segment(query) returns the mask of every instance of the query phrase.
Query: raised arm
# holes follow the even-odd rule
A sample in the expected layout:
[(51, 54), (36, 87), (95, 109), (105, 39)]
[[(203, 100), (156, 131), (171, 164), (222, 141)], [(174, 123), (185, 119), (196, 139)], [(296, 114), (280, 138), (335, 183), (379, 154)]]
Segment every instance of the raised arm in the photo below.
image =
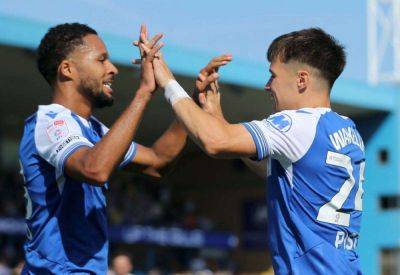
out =
[[(187, 134), (181, 123), (174, 121), (168, 129), (150, 148), (138, 145), (138, 151), (137, 156), (133, 159), (133, 163), (139, 165), (139, 168), (145, 173), (157, 177), (161, 176), (160, 169), (164, 167), (168, 164), (173, 161), (183, 148), (186, 140)], [(206, 67), (201, 70), (197, 80), (196, 81), (196, 90), (193, 95), (194, 100), (199, 99), (201, 100), (196, 102), (202, 106), (206, 102), (204, 92), (207, 88), (217, 89), (215, 83), (215, 79), (211, 74), (217, 71), (219, 67), (228, 63), (233, 58), (229, 55), (224, 55), (212, 60)], [(141, 39), (146, 46), (148, 43), (144, 37), (148, 37), (146, 32)], [(163, 57), (161, 53), (158, 53), (157, 58)], [(211, 103), (206, 105), (212, 107)], [(140, 43), (136, 42), (137, 46)]]
[[(214, 85), (208, 85), (206, 81), (208, 76), (217, 70), (220, 66), (225, 65), (227, 61), (230, 61), (231, 57), (227, 55), (223, 55), (212, 59), (200, 72), (196, 84), (198, 91), (199, 102), (202, 109), (213, 116), (219, 119), (224, 123), (228, 123), (224, 116), (220, 100), (221, 98), (221, 93), (219, 92), (218, 81), (215, 81)], [(249, 168), (252, 171), (261, 178), (265, 179), (267, 176), (267, 160), (257, 161), (251, 159), (247, 157), (241, 157), (242, 160)]]
[[(219, 158), (234, 158), (244, 156), (253, 156), (256, 152), (256, 148), (250, 134), (242, 124), (228, 124), (213, 116), (201, 109), (187, 94), (179, 85), (175, 80), (167, 65), (162, 58), (158, 58), (153, 61), (155, 72), (156, 80), (159, 86), (165, 89), (166, 98), (170, 102), (175, 113), (178, 119), (183, 125), (195, 143), (199, 145), (205, 152), (211, 156)], [(219, 77), (216, 72), (207, 77), (216, 79)]]
[(159, 34), (154, 37), (153, 42), (149, 47), (150, 49), (141, 62), (141, 80), (139, 88), (130, 104), (116, 121), (105, 136), (97, 143), (92, 147), (81, 147), (70, 155), (66, 161), (65, 166), (65, 172), (74, 179), (100, 185), (104, 184), (108, 179), (114, 170), (120, 163), (124, 155), (127, 151), (131, 143), (141, 119), (145, 108), (147, 104), (150, 100), (153, 92), (156, 88), (154, 78), (152, 61), (155, 55), (163, 45), (157, 43), (162, 36)]
[[(168, 128), (156, 141), (153, 145), (149, 147), (139, 144), (135, 145), (137, 146), (136, 155), (126, 169), (133, 169), (146, 174), (156, 177), (161, 177), (161, 170), (173, 161), (183, 149), (186, 143), (187, 134), (182, 125), (175, 119)], [(141, 59), (137, 59), (132, 63), (140, 64), (142, 58), (146, 56), (146, 53), (143, 47), (145, 47), (148, 51), (154, 44), (154, 37), (150, 42), (147, 38), (148, 34), (146, 26), (142, 26), (140, 33), (139, 39), (133, 43), (135, 46), (139, 47), (140, 51)], [(154, 58), (158, 58), (161, 56), (161, 52), (157, 52)]]
[[(187, 134), (181, 123), (174, 121), (168, 129), (150, 148), (138, 145), (138, 151), (137, 156), (133, 159), (133, 163), (139, 166), (140, 170), (144, 173), (157, 177), (161, 176), (160, 170), (174, 160), (183, 148), (185, 143)], [(196, 81), (196, 90), (192, 97), (196, 100), (200, 97), (200, 102), (196, 101), (202, 106), (206, 103), (204, 93), (207, 88), (212, 88), (216, 89), (218, 87), (214, 84), (215, 78), (210, 76), (212, 72), (216, 71), (219, 67), (224, 65), (231, 60), (231, 55), (225, 55), (212, 60), (206, 67), (202, 69)], [(159, 52), (158, 57), (163, 56)], [(214, 105), (208, 104), (206, 105), (211, 107)]]

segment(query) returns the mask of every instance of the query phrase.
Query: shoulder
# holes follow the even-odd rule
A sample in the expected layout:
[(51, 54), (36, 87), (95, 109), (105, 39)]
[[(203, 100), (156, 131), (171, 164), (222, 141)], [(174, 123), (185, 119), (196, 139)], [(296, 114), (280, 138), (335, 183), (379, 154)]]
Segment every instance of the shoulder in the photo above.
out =
[(60, 105), (56, 104), (52, 104), (48, 105), (41, 105), (38, 107), (37, 116), (38, 121), (44, 122), (47, 121), (52, 121), (54, 120), (62, 117), (67, 118), (72, 117), (72, 112), (68, 109)]
[(25, 119), (24, 124), (24, 132), (23, 136), (25, 136), (31, 133), (34, 129), (36, 124), (37, 118), (37, 112), (31, 115), (27, 118)]
[(76, 120), (77, 119), (73, 117), (73, 113), (68, 109), (60, 105), (56, 104), (52, 104), (48, 105), (42, 105), (38, 107), (35, 129), (35, 140), (39, 142), (44, 139), (49, 141), (53, 143), (58, 142), (68, 136), (70, 132), (76, 128), (80, 128)]
[(49, 105), (39, 105), (37, 111), (33, 114), (26, 118), (24, 122), (24, 136), (29, 135), (36, 132), (38, 128), (41, 129), (44, 127), (48, 126), (56, 120), (60, 118), (61, 116), (66, 117), (71, 117), (71, 112), (67, 109), (60, 105), (54, 104)]
[(296, 110), (287, 110), (276, 113), (268, 117), (265, 121), (268, 127), (271, 127), (276, 130), (280, 132), (287, 133), (292, 132), (305, 131), (309, 132), (311, 129), (315, 129), (320, 118), (326, 111), (317, 109), (307, 108)]
[(273, 142), (273, 157), (280, 159), (284, 158), (292, 162), (296, 161), (306, 154), (310, 147), (313, 143), (316, 136), (317, 128), (322, 115), (329, 111), (329, 109), (309, 108), (294, 110), (288, 110), (276, 113), (268, 117), (265, 122)]
[(356, 125), (354, 121), (350, 118), (346, 116), (340, 114), (334, 111), (330, 111), (323, 115), (322, 118), (323, 124), (330, 129), (334, 129), (342, 127), (351, 127), (356, 128)]

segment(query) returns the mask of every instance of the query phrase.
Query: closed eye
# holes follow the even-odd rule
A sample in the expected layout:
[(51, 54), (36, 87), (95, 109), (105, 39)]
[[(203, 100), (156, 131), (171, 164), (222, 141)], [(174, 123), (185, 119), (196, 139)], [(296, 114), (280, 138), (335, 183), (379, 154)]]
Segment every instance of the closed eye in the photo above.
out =
[(270, 73), (270, 78), (272, 78), (272, 79), (276, 77), (275, 73), (270, 69), (269, 71)]
[(102, 54), (98, 57), (98, 61), (103, 62), (104, 62), (108, 59), (108, 55), (106, 54)]

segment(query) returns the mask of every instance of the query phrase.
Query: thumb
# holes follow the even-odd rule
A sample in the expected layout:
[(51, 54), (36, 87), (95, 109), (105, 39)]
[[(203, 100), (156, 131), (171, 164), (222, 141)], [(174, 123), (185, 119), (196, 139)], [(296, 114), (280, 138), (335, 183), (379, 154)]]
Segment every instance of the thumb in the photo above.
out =
[(198, 96), (199, 98), (199, 102), (202, 108), (206, 103), (206, 96), (204, 92), (200, 92)]

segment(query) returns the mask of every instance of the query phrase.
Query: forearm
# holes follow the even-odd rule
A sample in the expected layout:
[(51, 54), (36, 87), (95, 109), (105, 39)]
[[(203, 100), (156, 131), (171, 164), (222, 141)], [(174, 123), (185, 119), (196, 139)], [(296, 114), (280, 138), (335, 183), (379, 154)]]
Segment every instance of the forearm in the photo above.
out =
[(123, 158), (132, 141), (142, 117), (144, 111), (147, 104), (151, 98), (151, 94), (138, 90), (133, 100), (113, 125), (105, 136), (89, 151), (84, 160), (84, 164), (95, 170), (101, 171), (105, 175), (106, 179), (119, 164)]
[[(203, 110), (195, 103), (175, 80), (168, 67), (162, 59), (157, 59), (153, 61), (157, 83), (166, 90), (164, 93), (167, 100), (172, 106), (177, 118), (182, 124), (195, 143), (199, 145), (202, 150), (214, 157), (232, 157), (238, 155), (248, 155), (247, 150), (253, 146), (247, 146), (248, 132), (244, 133), (241, 125), (235, 125), (229, 124), (224, 121), (209, 114)], [(217, 80), (217, 75), (213, 74), (206, 80), (210, 82)]]
[(157, 157), (158, 160), (154, 168), (158, 169), (163, 167), (175, 159), (177, 155), (181, 152), (184, 147), (186, 142), (187, 134), (182, 124), (175, 120), (174, 120), (170, 126), (158, 140), (153, 144), (152, 148)]
[(227, 138), (227, 123), (209, 114), (196, 105), (192, 99), (181, 99), (173, 105), (173, 109), (178, 119), (183, 125), (188, 133), (196, 144), (200, 146), (202, 150), (212, 155), (217, 153), (216, 151)]

